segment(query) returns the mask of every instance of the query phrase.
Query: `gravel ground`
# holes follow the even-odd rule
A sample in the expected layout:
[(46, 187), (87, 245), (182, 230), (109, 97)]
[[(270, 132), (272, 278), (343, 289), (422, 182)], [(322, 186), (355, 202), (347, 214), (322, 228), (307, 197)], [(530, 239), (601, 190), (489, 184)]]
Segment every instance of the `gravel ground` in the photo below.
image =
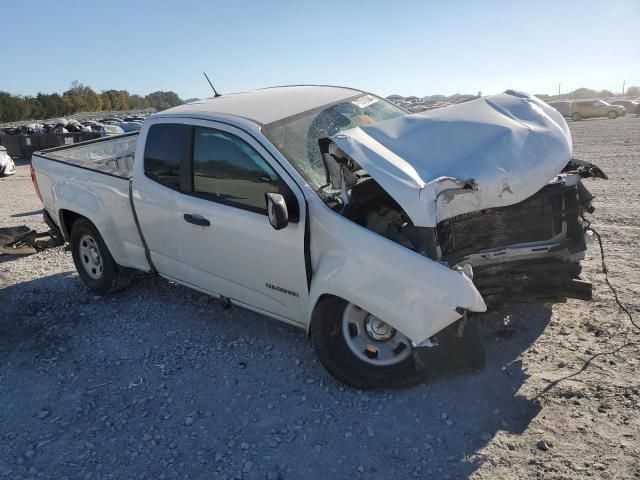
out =
[[(589, 249), (584, 274), (594, 282), (593, 302), (571, 301), (551, 308), (537, 304), (509, 307), (477, 318), (487, 348), (487, 364), (482, 372), (438, 379), (406, 390), (360, 392), (335, 383), (321, 367), (302, 331), (241, 309), (224, 310), (216, 300), (162, 280), (142, 277), (120, 294), (102, 298), (86, 292), (75, 272), (70, 254), (60, 247), (27, 257), (0, 256), (0, 478), (123, 478), (351, 479), (458, 478), (491, 479), (497, 478), (604, 479), (640, 478), (640, 407), (639, 340), (617, 307), (604, 282), (596, 244)], [(603, 236), (612, 281), (636, 318), (640, 309), (640, 216), (640, 118), (572, 122), (576, 157), (595, 162), (609, 174), (610, 181), (590, 180), (586, 184), (597, 197), (594, 226)], [(16, 176), (0, 180), (1, 226), (26, 224), (42, 231), (39, 202), (32, 188), (26, 162), (20, 162)]]

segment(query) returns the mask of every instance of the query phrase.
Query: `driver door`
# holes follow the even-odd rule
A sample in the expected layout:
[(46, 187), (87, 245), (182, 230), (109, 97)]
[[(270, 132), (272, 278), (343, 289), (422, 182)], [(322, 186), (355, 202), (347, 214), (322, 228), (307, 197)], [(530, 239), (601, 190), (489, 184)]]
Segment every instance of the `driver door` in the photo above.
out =
[[(304, 198), (301, 191), (268, 151), (250, 135), (239, 129), (226, 125), (203, 121), (193, 127), (192, 146), (187, 170), (189, 178), (188, 192), (179, 196), (177, 204), (180, 218), (179, 227), (183, 244), (181, 251), (184, 278), (180, 279), (203, 290), (228, 297), (234, 302), (289, 320), (301, 322), (308, 294), (304, 252), (305, 218)], [(265, 192), (282, 193), (286, 189), (299, 213), (297, 221), (280, 230), (273, 229), (267, 214)]]

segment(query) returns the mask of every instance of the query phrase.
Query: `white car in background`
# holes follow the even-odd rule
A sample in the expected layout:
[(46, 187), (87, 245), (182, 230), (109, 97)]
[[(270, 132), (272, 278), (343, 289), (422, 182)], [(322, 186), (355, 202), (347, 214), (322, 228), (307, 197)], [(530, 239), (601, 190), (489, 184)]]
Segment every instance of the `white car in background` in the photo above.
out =
[(68, 239), (81, 281), (93, 292), (108, 293), (129, 268), (149, 272), (222, 299), (226, 305), (238, 305), (300, 327), (309, 332), (319, 358), (331, 374), (345, 383), (362, 388), (414, 383), (432, 369), (474, 354), (477, 367), (483, 361), (471, 314), (508, 301), (562, 301), (567, 298), (591, 299), (591, 284), (580, 279), (580, 263), (586, 249), (584, 215), (592, 212), (591, 197), (580, 179), (604, 174), (595, 166), (572, 158), (571, 134), (561, 114), (535, 97), (512, 91), (445, 108), (413, 115), (377, 96), (350, 88), (321, 86), (289, 86), (232, 94), (179, 106), (148, 117), (139, 133), (134, 133), (51, 149), (33, 154), (34, 183), (45, 206), (45, 219)]
[(15, 168), (15, 164), (13, 160), (6, 152), (6, 148), (0, 145), (0, 176), (7, 176), (15, 174), (16, 170)]

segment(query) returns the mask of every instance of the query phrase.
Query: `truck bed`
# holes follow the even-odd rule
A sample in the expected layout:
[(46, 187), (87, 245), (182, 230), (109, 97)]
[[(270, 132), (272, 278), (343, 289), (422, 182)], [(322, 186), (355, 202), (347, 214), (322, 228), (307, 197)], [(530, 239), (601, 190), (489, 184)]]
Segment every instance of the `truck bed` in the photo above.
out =
[(127, 134), (93, 140), (72, 145), (61, 146), (41, 151), (37, 155), (48, 160), (70, 164), (82, 168), (99, 172), (128, 180), (132, 175), (134, 156), (139, 132), (133, 132)]
[[(64, 219), (69, 214), (83, 216), (93, 223), (102, 236), (111, 254), (118, 265), (148, 271), (149, 267), (132, 208), (131, 185), (133, 174), (133, 162), (138, 136), (137, 132), (35, 152), (32, 158), (32, 165), (45, 209), (55, 224), (65, 233)], [(70, 232), (66, 230), (67, 240)]]

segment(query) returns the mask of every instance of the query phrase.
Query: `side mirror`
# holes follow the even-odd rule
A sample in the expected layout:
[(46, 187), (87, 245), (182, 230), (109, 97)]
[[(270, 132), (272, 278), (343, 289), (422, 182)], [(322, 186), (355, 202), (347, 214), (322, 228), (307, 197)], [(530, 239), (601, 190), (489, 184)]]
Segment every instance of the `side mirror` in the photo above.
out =
[(265, 195), (269, 220), (273, 228), (277, 230), (285, 228), (289, 222), (289, 218), (287, 206), (283, 195), (276, 193), (266, 193)]

